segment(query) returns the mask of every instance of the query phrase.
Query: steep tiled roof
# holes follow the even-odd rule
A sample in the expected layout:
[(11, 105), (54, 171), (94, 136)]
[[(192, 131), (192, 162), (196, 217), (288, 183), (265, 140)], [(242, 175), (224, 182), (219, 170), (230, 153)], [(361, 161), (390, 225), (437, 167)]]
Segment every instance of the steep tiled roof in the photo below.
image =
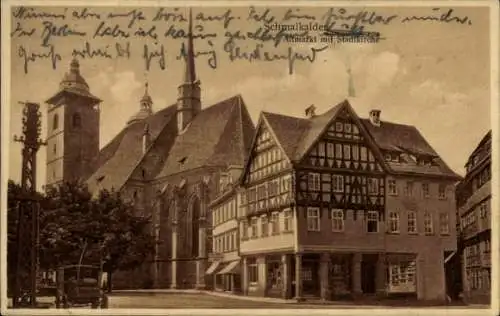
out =
[(422, 154), (437, 157), (438, 155), (416, 128), (414, 126), (399, 124), (383, 121), (381, 122), (380, 126), (375, 126), (370, 123), (369, 119), (361, 119), (363, 124), (373, 137), (379, 147), (386, 150), (405, 151), (416, 154)]
[[(249, 140), (254, 132), (254, 127), (245, 108), (242, 98), (238, 95), (218, 103), (203, 110), (198, 114), (188, 126), (186, 131), (177, 136), (177, 138), (168, 155), (168, 157), (162, 169), (158, 174), (156, 178), (161, 178), (181, 172), (205, 166), (214, 165), (243, 165), (248, 148)], [(246, 154), (241, 154), (243, 150)]]
[[(428, 143), (418, 130), (413, 126), (384, 122), (378, 127), (371, 124), (369, 120), (365, 119), (360, 119), (361, 123), (378, 148), (389, 150), (393, 150), (421, 155), (427, 155), (433, 157), (435, 165), (429, 166), (421, 166), (410, 164), (403, 164), (386, 162), (386, 164), (392, 171), (397, 172), (433, 175), (443, 175), (457, 178), (461, 177), (451, 170)], [(270, 113), (263, 113), (264, 118), (266, 119), (284, 150), (292, 161), (300, 161), (320, 135), (324, 132), (328, 124), (344, 106), (350, 106), (348, 101), (344, 101), (322, 114), (309, 119), (299, 118)]]
[(154, 142), (158, 135), (171, 120), (175, 119), (176, 105), (172, 105), (141, 121), (128, 125), (105, 147), (101, 150), (96, 164), (97, 168), (87, 180), (87, 183), (91, 192), (98, 188), (119, 190), (125, 183), (133, 171), (144, 155), (142, 146), (144, 129), (147, 123), (150, 133), (152, 142)]
[(209, 160), (211, 164), (218, 165), (224, 164), (231, 165), (237, 165), (242, 166), (247, 158), (251, 145), (252, 139), (254, 135), (255, 129), (252, 121), (242, 98), (239, 94), (235, 98), (232, 112), (223, 133), (216, 146), (213, 154)]
[(272, 130), (278, 139), (286, 154), (292, 161), (300, 161), (307, 151), (318, 138), (325, 129), (327, 125), (337, 113), (344, 103), (341, 103), (322, 114), (315, 116), (310, 119), (300, 118), (273, 113), (263, 112), (263, 117), (269, 124)]
[(436, 152), (429, 144), (416, 127), (413, 126), (382, 121), (379, 127), (370, 123), (369, 119), (361, 119), (363, 124), (369, 132), (378, 146), (383, 149), (409, 153), (419, 155), (425, 155), (433, 157), (434, 165), (427, 165), (405, 164), (390, 162), (386, 162), (389, 167), (395, 172), (399, 172), (432, 175), (443, 175), (460, 178), (440, 157)]
[(287, 116), (284, 115), (266, 112), (262, 112), (263, 117), (268, 123), (273, 132), (286, 154), (291, 159), (293, 159), (300, 140), (305, 131), (309, 129), (310, 125), (310, 120)]

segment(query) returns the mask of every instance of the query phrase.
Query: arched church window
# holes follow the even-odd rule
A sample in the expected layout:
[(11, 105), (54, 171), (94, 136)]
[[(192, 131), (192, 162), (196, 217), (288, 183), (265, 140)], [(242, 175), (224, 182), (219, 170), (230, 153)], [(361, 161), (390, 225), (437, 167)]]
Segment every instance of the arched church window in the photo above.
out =
[(188, 225), (190, 225), (191, 244), (190, 247), (191, 252), (191, 256), (196, 257), (199, 255), (199, 227), (200, 205), (200, 201), (196, 196), (192, 202), (190, 211), (191, 211), (190, 217), (188, 221)]
[(81, 117), (79, 113), (75, 113), (73, 116), (72, 123), (74, 128), (80, 128), (81, 126)]
[(53, 130), (56, 130), (57, 129), (59, 124), (58, 119), (58, 114), (55, 114), (53, 118)]

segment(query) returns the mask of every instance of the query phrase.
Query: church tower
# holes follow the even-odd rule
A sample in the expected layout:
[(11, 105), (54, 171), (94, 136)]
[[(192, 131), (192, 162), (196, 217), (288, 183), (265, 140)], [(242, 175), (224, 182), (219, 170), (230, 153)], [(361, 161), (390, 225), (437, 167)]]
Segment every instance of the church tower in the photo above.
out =
[(70, 64), (70, 70), (65, 75), (60, 83), (59, 91), (46, 101), (48, 108), (47, 142), (46, 185), (55, 185), (65, 181), (72, 181), (86, 177), (91, 170), (93, 159), (99, 155), (99, 104), (101, 100), (90, 93), (89, 86), (80, 73), (80, 66), (78, 60), (73, 59)]
[(183, 83), (178, 88), (177, 113), (177, 118), (178, 132), (179, 134), (183, 132), (192, 120), (201, 110), (201, 102), (200, 81), (196, 79), (195, 65), (193, 43), (192, 12), (190, 7), (189, 16), (188, 37), (186, 45), (183, 45), (183, 51), (186, 58), (185, 70)]

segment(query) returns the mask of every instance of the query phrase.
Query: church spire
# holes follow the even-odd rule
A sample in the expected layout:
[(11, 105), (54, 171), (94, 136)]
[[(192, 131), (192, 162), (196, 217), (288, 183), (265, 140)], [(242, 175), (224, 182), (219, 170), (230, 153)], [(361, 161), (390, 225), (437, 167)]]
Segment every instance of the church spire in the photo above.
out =
[(148, 88), (148, 82), (146, 79), (145, 84), (145, 92), (143, 96), (140, 100), (140, 108), (138, 112), (132, 116), (130, 118), (127, 123), (127, 124), (131, 124), (141, 120), (145, 119), (151, 115), (153, 114), (153, 112), (152, 108), (153, 102), (151, 96), (149, 95)]
[(189, 7), (188, 34), (187, 43), (183, 46), (185, 55), (185, 69), (183, 82), (178, 89), (177, 112), (177, 117), (178, 133), (180, 134), (188, 127), (191, 122), (201, 110), (201, 98), (200, 81), (196, 78), (195, 67), (195, 63), (193, 31), (193, 26), (192, 9)]
[(348, 96), (351, 97), (355, 97), (355, 92), (353, 80), (351, 70), (350, 60), (348, 57), (347, 65), (348, 83)]
[(152, 105), (153, 104), (152, 99), (148, 92), (148, 82), (146, 79), (145, 86), (145, 91), (144, 95), (141, 100), (141, 108), (148, 108), (150, 109)]
[(192, 15), (192, 10), (193, 9), (189, 8), (189, 15), (188, 36), (186, 46), (186, 63), (185, 68), (184, 83), (194, 83), (196, 80), (194, 49), (193, 38)]

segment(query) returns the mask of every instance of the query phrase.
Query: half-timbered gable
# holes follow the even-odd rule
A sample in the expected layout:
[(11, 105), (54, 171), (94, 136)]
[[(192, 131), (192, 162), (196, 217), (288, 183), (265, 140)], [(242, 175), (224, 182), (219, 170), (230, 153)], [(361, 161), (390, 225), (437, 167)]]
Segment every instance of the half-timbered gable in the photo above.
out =
[(383, 215), (384, 207), (385, 184), (384, 177), (384, 164), (380, 153), (354, 111), (347, 102), (343, 102), (321, 116), (311, 118), (311, 133), (315, 133), (315, 139), (307, 135), (303, 137), (303, 141), (308, 143), (299, 145), (303, 152), (297, 152), (298, 165), (296, 173), (297, 177), (297, 204), (302, 205), (322, 207), (329, 209), (354, 210), (379, 211)]
[(244, 209), (246, 215), (257, 215), (257, 213), (270, 212), (274, 210), (278, 210), (285, 205), (290, 204), (292, 196), (291, 193), (291, 161), (289, 156), (283, 147), (268, 121), (266, 117), (267, 113), (263, 113), (260, 118), (257, 129), (251, 149), (249, 158), (243, 178), (243, 183), (246, 188), (246, 193), (241, 196), (241, 205)]

